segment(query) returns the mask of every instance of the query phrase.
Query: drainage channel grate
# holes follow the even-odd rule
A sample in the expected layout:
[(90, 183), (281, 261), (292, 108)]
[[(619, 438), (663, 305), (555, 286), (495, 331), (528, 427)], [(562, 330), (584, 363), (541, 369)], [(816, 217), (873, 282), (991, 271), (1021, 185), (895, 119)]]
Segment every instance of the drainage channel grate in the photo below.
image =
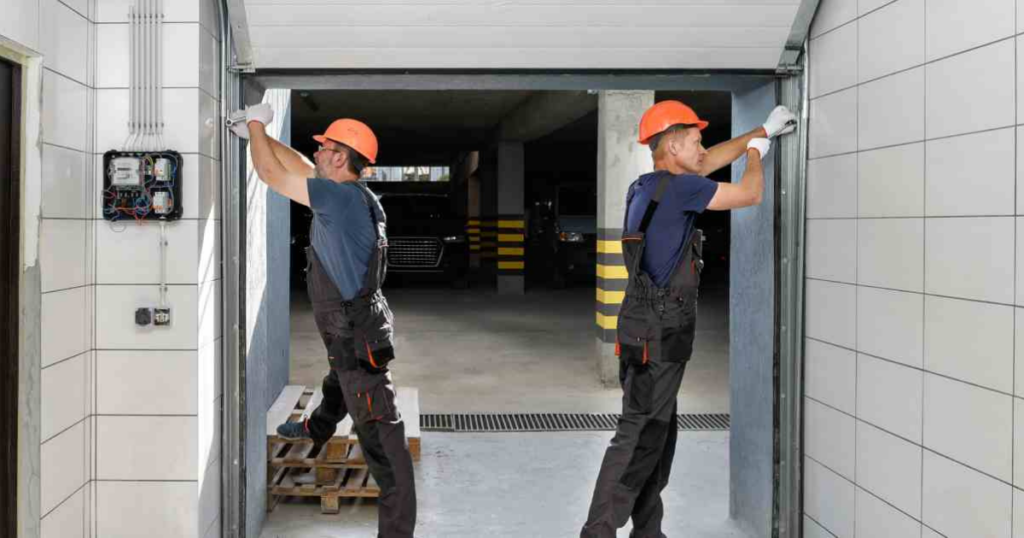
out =
[[(447, 432), (543, 432), (568, 431), (614, 431), (620, 416), (616, 414), (573, 414), (535, 413), (533, 414), (420, 414), (420, 427), (422, 431)], [(730, 414), (677, 414), (677, 422), (680, 430), (695, 431), (712, 431), (729, 430)]]

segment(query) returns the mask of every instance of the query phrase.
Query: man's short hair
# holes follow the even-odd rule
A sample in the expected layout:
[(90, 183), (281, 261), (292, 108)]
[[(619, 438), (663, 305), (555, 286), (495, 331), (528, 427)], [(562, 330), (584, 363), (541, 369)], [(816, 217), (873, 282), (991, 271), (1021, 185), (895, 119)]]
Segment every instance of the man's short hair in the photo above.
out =
[(648, 144), (652, 154), (656, 152), (662, 139), (667, 136), (697, 126), (690, 124), (676, 124), (671, 126), (667, 129), (655, 135), (649, 139)]
[(348, 157), (348, 167), (349, 171), (361, 177), (364, 169), (368, 167), (369, 163), (365, 157), (349, 146), (338, 143), (347, 153)]

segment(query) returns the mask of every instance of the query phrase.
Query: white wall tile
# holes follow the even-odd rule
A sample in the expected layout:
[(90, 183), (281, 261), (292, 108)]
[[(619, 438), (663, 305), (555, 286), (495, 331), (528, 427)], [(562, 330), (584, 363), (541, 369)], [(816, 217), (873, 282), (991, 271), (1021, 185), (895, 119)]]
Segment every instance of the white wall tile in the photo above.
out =
[(857, 303), (857, 339), (859, 351), (919, 368), (923, 365), (924, 335), (924, 296), (919, 294), (863, 287), (859, 287)]
[(41, 135), (44, 142), (80, 151), (85, 151), (89, 123), (87, 119), (87, 90), (86, 86), (48, 70), (43, 71), (43, 85), (42, 128)]
[(85, 501), (86, 493), (84, 489), (71, 497), (57, 508), (48, 514), (41, 521), (40, 538), (86, 538), (86, 506)]
[(43, 145), (42, 150), (42, 213), (44, 218), (63, 218), (80, 219), (88, 217), (86, 204), (92, 202), (92, 198), (86, 198), (89, 181), (86, 163), (90, 161), (86, 154), (51, 145)]
[(1015, 305), (1024, 305), (1024, 218), (1016, 218), (1016, 299)]
[(1007, 393), (1012, 393), (1014, 373), (1014, 307), (928, 296), (925, 301), (925, 368), (930, 371)]
[[(162, 83), (164, 88), (195, 88), (200, 86), (200, 56), (201, 36), (210, 36), (197, 23), (177, 23), (165, 24), (163, 28), (163, 52)], [(130, 84), (130, 41), (131, 37), (129, 24), (97, 24), (97, 54), (99, 61), (97, 71), (97, 88), (128, 88)]]
[(85, 455), (85, 423), (80, 423), (40, 446), (40, 484), (41, 514), (47, 514), (81, 488), (87, 482)]
[(806, 336), (851, 349), (855, 349), (856, 328), (856, 286), (813, 280), (807, 280), (806, 285), (806, 303), (805, 322)]
[(199, 142), (198, 149), (199, 153), (214, 159), (219, 159), (219, 149), (220, 139), (219, 135), (224, 130), (219, 122), (219, 115), (217, 101), (212, 97), (203, 92), (198, 92), (198, 98), (199, 110), (197, 131), (199, 138)]
[(116, 416), (99, 416), (97, 420), (97, 480), (195, 480), (198, 466), (197, 447), (197, 418), (191, 417)]
[(812, 519), (805, 515), (803, 519), (804, 520), (803, 531), (803, 538), (833, 538), (833, 534), (829, 532)]
[(923, 219), (914, 219), (860, 219), (858, 223), (858, 284), (910, 291), (923, 291), (924, 235), (925, 225)]
[(1024, 400), (1015, 397), (1013, 400), (1014, 411), (1013, 416), (1014, 423), (1013, 442), (1014, 460), (1015, 464), (1014, 466), (1012, 483), (1017, 487), (1024, 486), (1024, 467), (1018, 463), (1024, 461)]
[(810, 94), (812, 98), (854, 86), (858, 83), (857, 72), (857, 53), (858, 49), (857, 40), (858, 33), (857, 24), (850, 24), (837, 29), (813, 41), (811, 45), (809, 74), (810, 78)]
[[(868, 492), (858, 488), (856, 500), (856, 536), (862, 538), (900, 538), (919, 537), (921, 530), (921, 524)], [(918, 461), (918, 469), (920, 469), (920, 455)]]
[(1024, 32), (1024, 0), (1017, 0), (1017, 22), (1016, 24), (1017, 32)]
[(220, 41), (220, 31), (219, 13), (216, 0), (200, 0), (200, 22), (215, 39)]
[(49, 68), (77, 81), (82, 84), (88, 84), (87, 71), (88, 36), (90, 23), (79, 14), (57, 0), (40, 0), (39, 7), (43, 23), (39, 26), (41, 51), (45, 57), (45, 65)]
[(857, 3), (858, 16), (862, 16), (870, 12), (878, 9), (893, 2), (895, 0), (857, 0), (856, 5)]
[[(1015, 112), (1015, 91), (1014, 87), (1015, 47), (1013, 41), (1009, 40), (956, 56), (927, 66), (927, 115), (927, 135), (929, 139), (1009, 126), (1014, 124)], [(954, 114), (949, 112), (969, 110), (970, 114)]]
[(86, 310), (86, 288), (78, 288), (69, 290), (42, 294), (41, 302), (42, 368), (54, 363), (84, 353), (88, 348), (86, 329), (91, 315)]
[[(164, 135), (165, 144), (168, 148), (181, 153), (198, 153), (200, 149), (199, 115), (200, 103), (198, 89), (163, 89), (165, 130)], [(96, 91), (97, 109), (105, 111), (97, 119), (97, 150), (101, 152), (111, 149), (120, 149), (128, 136), (129, 98), (127, 89), (102, 89)], [(212, 130), (215, 122), (203, 129)]]
[(857, 417), (897, 435), (919, 443), (922, 436), (921, 426), (923, 409), (922, 372), (918, 370), (864, 355), (858, 355), (857, 390)]
[(203, 538), (218, 538), (222, 536), (222, 532), (219, 515), (207, 531)]
[(29, 48), (38, 49), (40, 40), (39, 33), (40, 9), (38, 0), (10, 0), (5, 9), (4, 17), (0, 19), (0, 34)]
[(977, 0), (967, 3), (956, 0), (928, 0), (927, 19), (927, 57), (928, 61), (954, 54), (1013, 35), (1015, 24), (1015, 0)]
[(222, 281), (216, 280), (198, 285), (198, 345), (202, 347), (222, 337), (222, 328), (223, 304), (221, 300)]
[[(97, 227), (98, 261), (97, 284), (159, 284), (161, 276), (160, 225), (154, 222), (139, 224), (131, 222), (113, 225), (105, 222)], [(167, 247), (166, 276), (168, 284), (194, 284), (198, 282), (198, 222), (194, 220), (182, 220), (166, 224)]]
[(149, 538), (193, 538), (197, 536), (196, 525), (199, 515), (197, 483), (193, 482), (98, 482), (97, 487), (97, 535), (106, 538), (135, 538), (142, 536)]
[[(198, 156), (198, 181), (189, 183), (198, 184), (199, 209), (197, 217), (220, 219), (220, 201), (219, 184), (221, 175), (219, 161), (205, 156)], [(187, 183), (185, 189), (190, 188)]]
[(135, 325), (135, 310), (142, 307), (159, 307), (159, 286), (100, 285), (96, 287), (97, 300), (96, 339), (97, 349), (132, 349), (193, 350), (198, 349), (197, 333), (198, 321), (198, 287), (193, 285), (170, 286), (167, 294), (172, 320), (169, 326), (156, 327), (152, 325), (145, 327)]
[(921, 538), (947, 538), (934, 531), (927, 527), (922, 525), (922, 531)]
[(852, 416), (844, 414), (810, 399), (806, 399), (804, 408), (805, 412), (805, 424), (804, 437), (806, 454), (849, 480), (854, 480), (855, 458), (856, 421)]
[(1015, 308), (1015, 387), (1014, 394), (1018, 396), (1024, 396), (1024, 309), (1019, 308)]
[(1024, 491), (1013, 489), (1013, 538), (1024, 538)]
[(856, 153), (808, 161), (807, 176), (807, 218), (852, 218), (857, 216), (858, 165)]
[(196, 362), (198, 351), (97, 351), (97, 412), (101, 414), (122, 415), (195, 415), (199, 410), (198, 391), (198, 376)]
[(1015, 182), (1015, 127), (927, 142), (926, 212), (928, 216), (964, 216), (1009, 215), (1014, 214)]
[(924, 481), (923, 522), (948, 537), (991, 537), (1008, 538), (1011, 532), (1012, 495), (1010, 486), (941, 456), (925, 451), (924, 458)]
[(922, 451), (921, 447), (863, 422), (857, 422), (857, 484), (861, 487), (903, 511), (915, 517), (919, 517), (921, 512), (921, 471)]
[(83, 286), (86, 284), (86, 230), (84, 221), (43, 219), (40, 224), (39, 256), (42, 292), (47, 292)]
[(830, 30), (855, 19), (857, 15), (856, 6), (857, 2), (852, 2), (848, 0), (822, 0), (819, 4), (819, 6), (811, 25), (810, 34), (812, 38), (816, 37)]
[(45, 441), (84, 419), (87, 414), (86, 385), (86, 370), (89, 360), (89, 354), (87, 353), (43, 369), (41, 373), (41, 440)]
[(199, 245), (198, 276), (199, 282), (206, 283), (220, 279), (222, 274), (222, 260), (220, 235), (221, 229), (220, 221), (209, 219), (199, 221), (198, 240)]
[(810, 128), (809, 155), (811, 159), (844, 153), (850, 153), (857, 150), (857, 124), (858, 120), (857, 105), (858, 88), (852, 88), (811, 101), (809, 115)]
[(926, 293), (1009, 304), (1013, 304), (1014, 262), (1014, 217), (991, 217), (987, 218), (935, 218), (926, 220), (926, 250), (925, 287)]
[(1012, 480), (1013, 405), (1012, 397), (930, 374), (925, 374), (925, 389), (924, 446), (948, 457), (1008, 482)]
[[(1017, 160), (1016, 179), (1017, 185), (1016, 192), (1016, 214), (1020, 215), (1024, 213), (1024, 127), (1018, 127), (1016, 132), (1017, 138)], [(1018, 117), (1024, 118), (1024, 114), (1018, 113)], [(1024, 54), (1023, 50), (1020, 54)]]
[(859, 33), (858, 75), (861, 82), (869, 80), (923, 64), (924, 60), (924, 0), (900, 0), (865, 16), (858, 21)]
[[(200, 13), (199, 8), (200, 0), (177, 0), (169, 1), (165, 0), (164, 5), (165, 22), (171, 23), (182, 22), (199, 22)], [(128, 14), (129, 6), (133, 4), (135, 0), (104, 0), (96, 2), (97, 16), (96, 22), (109, 23), (123, 23), (128, 22)]]
[(851, 283), (857, 283), (857, 219), (848, 220), (809, 220), (806, 225), (806, 275), (811, 278)]
[(924, 67), (907, 71), (867, 83), (859, 87), (858, 116), (858, 148), (862, 150), (920, 141), (924, 139), (925, 127), (924, 89)]
[(198, 37), (199, 39), (199, 78), (198, 80), (200, 88), (212, 96), (219, 97), (219, 70), (220, 54), (219, 41), (208, 31), (202, 27)]
[(854, 534), (855, 508), (855, 487), (852, 482), (848, 481), (809, 458), (805, 458), (804, 471), (804, 511), (838, 538), (852, 538)]
[(222, 422), (220, 410), (222, 399), (201, 400), (199, 407), (197, 455), (200, 470), (205, 469), (219, 459), (221, 454), (221, 442)]
[(809, 339), (805, 343), (804, 355), (805, 371), (804, 388), (807, 395), (850, 414), (854, 414), (856, 410), (856, 354), (852, 351)]
[(860, 217), (919, 217), (924, 215), (924, 192), (925, 176), (924, 143), (912, 144), (858, 153), (858, 208)]
[(197, 530), (199, 535), (206, 536), (206, 530), (217, 520), (220, 513), (221, 503), (221, 490), (220, 467), (219, 460), (205, 469), (204, 474), (199, 484), (199, 503), (200, 511)]

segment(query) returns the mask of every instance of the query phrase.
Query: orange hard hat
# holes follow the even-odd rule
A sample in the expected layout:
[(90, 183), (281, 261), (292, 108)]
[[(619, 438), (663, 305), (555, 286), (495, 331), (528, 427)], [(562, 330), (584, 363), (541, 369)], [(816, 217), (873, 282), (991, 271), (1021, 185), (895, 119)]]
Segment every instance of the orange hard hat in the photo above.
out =
[(674, 100), (668, 100), (656, 103), (645, 112), (640, 120), (639, 133), (639, 143), (647, 144), (652, 137), (667, 130), (674, 125), (683, 124), (696, 126), (700, 131), (708, 127), (708, 122), (701, 120), (693, 110), (682, 102)]
[(378, 141), (372, 130), (365, 124), (355, 119), (338, 119), (331, 124), (323, 135), (315, 135), (313, 139), (322, 144), (327, 140), (333, 141), (350, 147), (367, 159), (371, 164), (375, 163), (378, 150)]

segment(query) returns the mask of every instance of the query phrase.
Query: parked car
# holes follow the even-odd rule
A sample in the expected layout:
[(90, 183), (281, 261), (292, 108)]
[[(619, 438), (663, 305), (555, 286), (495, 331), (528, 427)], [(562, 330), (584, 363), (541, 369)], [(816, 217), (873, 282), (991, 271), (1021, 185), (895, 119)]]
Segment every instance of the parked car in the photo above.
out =
[(534, 265), (533, 272), (557, 288), (563, 287), (571, 280), (593, 280), (596, 269), (597, 221), (596, 216), (597, 203), (596, 186), (591, 183), (570, 183), (555, 186), (550, 199), (537, 202), (529, 213), (528, 233), (529, 265)]
[(379, 196), (386, 214), (389, 244), (388, 259), (388, 275), (438, 275), (458, 288), (465, 286), (468, 266), (468, 242), (465, 227), (465, 219), (460, 217), (453, 211), (451, 200), (448, 196), (435, 194), (385, 193)]

